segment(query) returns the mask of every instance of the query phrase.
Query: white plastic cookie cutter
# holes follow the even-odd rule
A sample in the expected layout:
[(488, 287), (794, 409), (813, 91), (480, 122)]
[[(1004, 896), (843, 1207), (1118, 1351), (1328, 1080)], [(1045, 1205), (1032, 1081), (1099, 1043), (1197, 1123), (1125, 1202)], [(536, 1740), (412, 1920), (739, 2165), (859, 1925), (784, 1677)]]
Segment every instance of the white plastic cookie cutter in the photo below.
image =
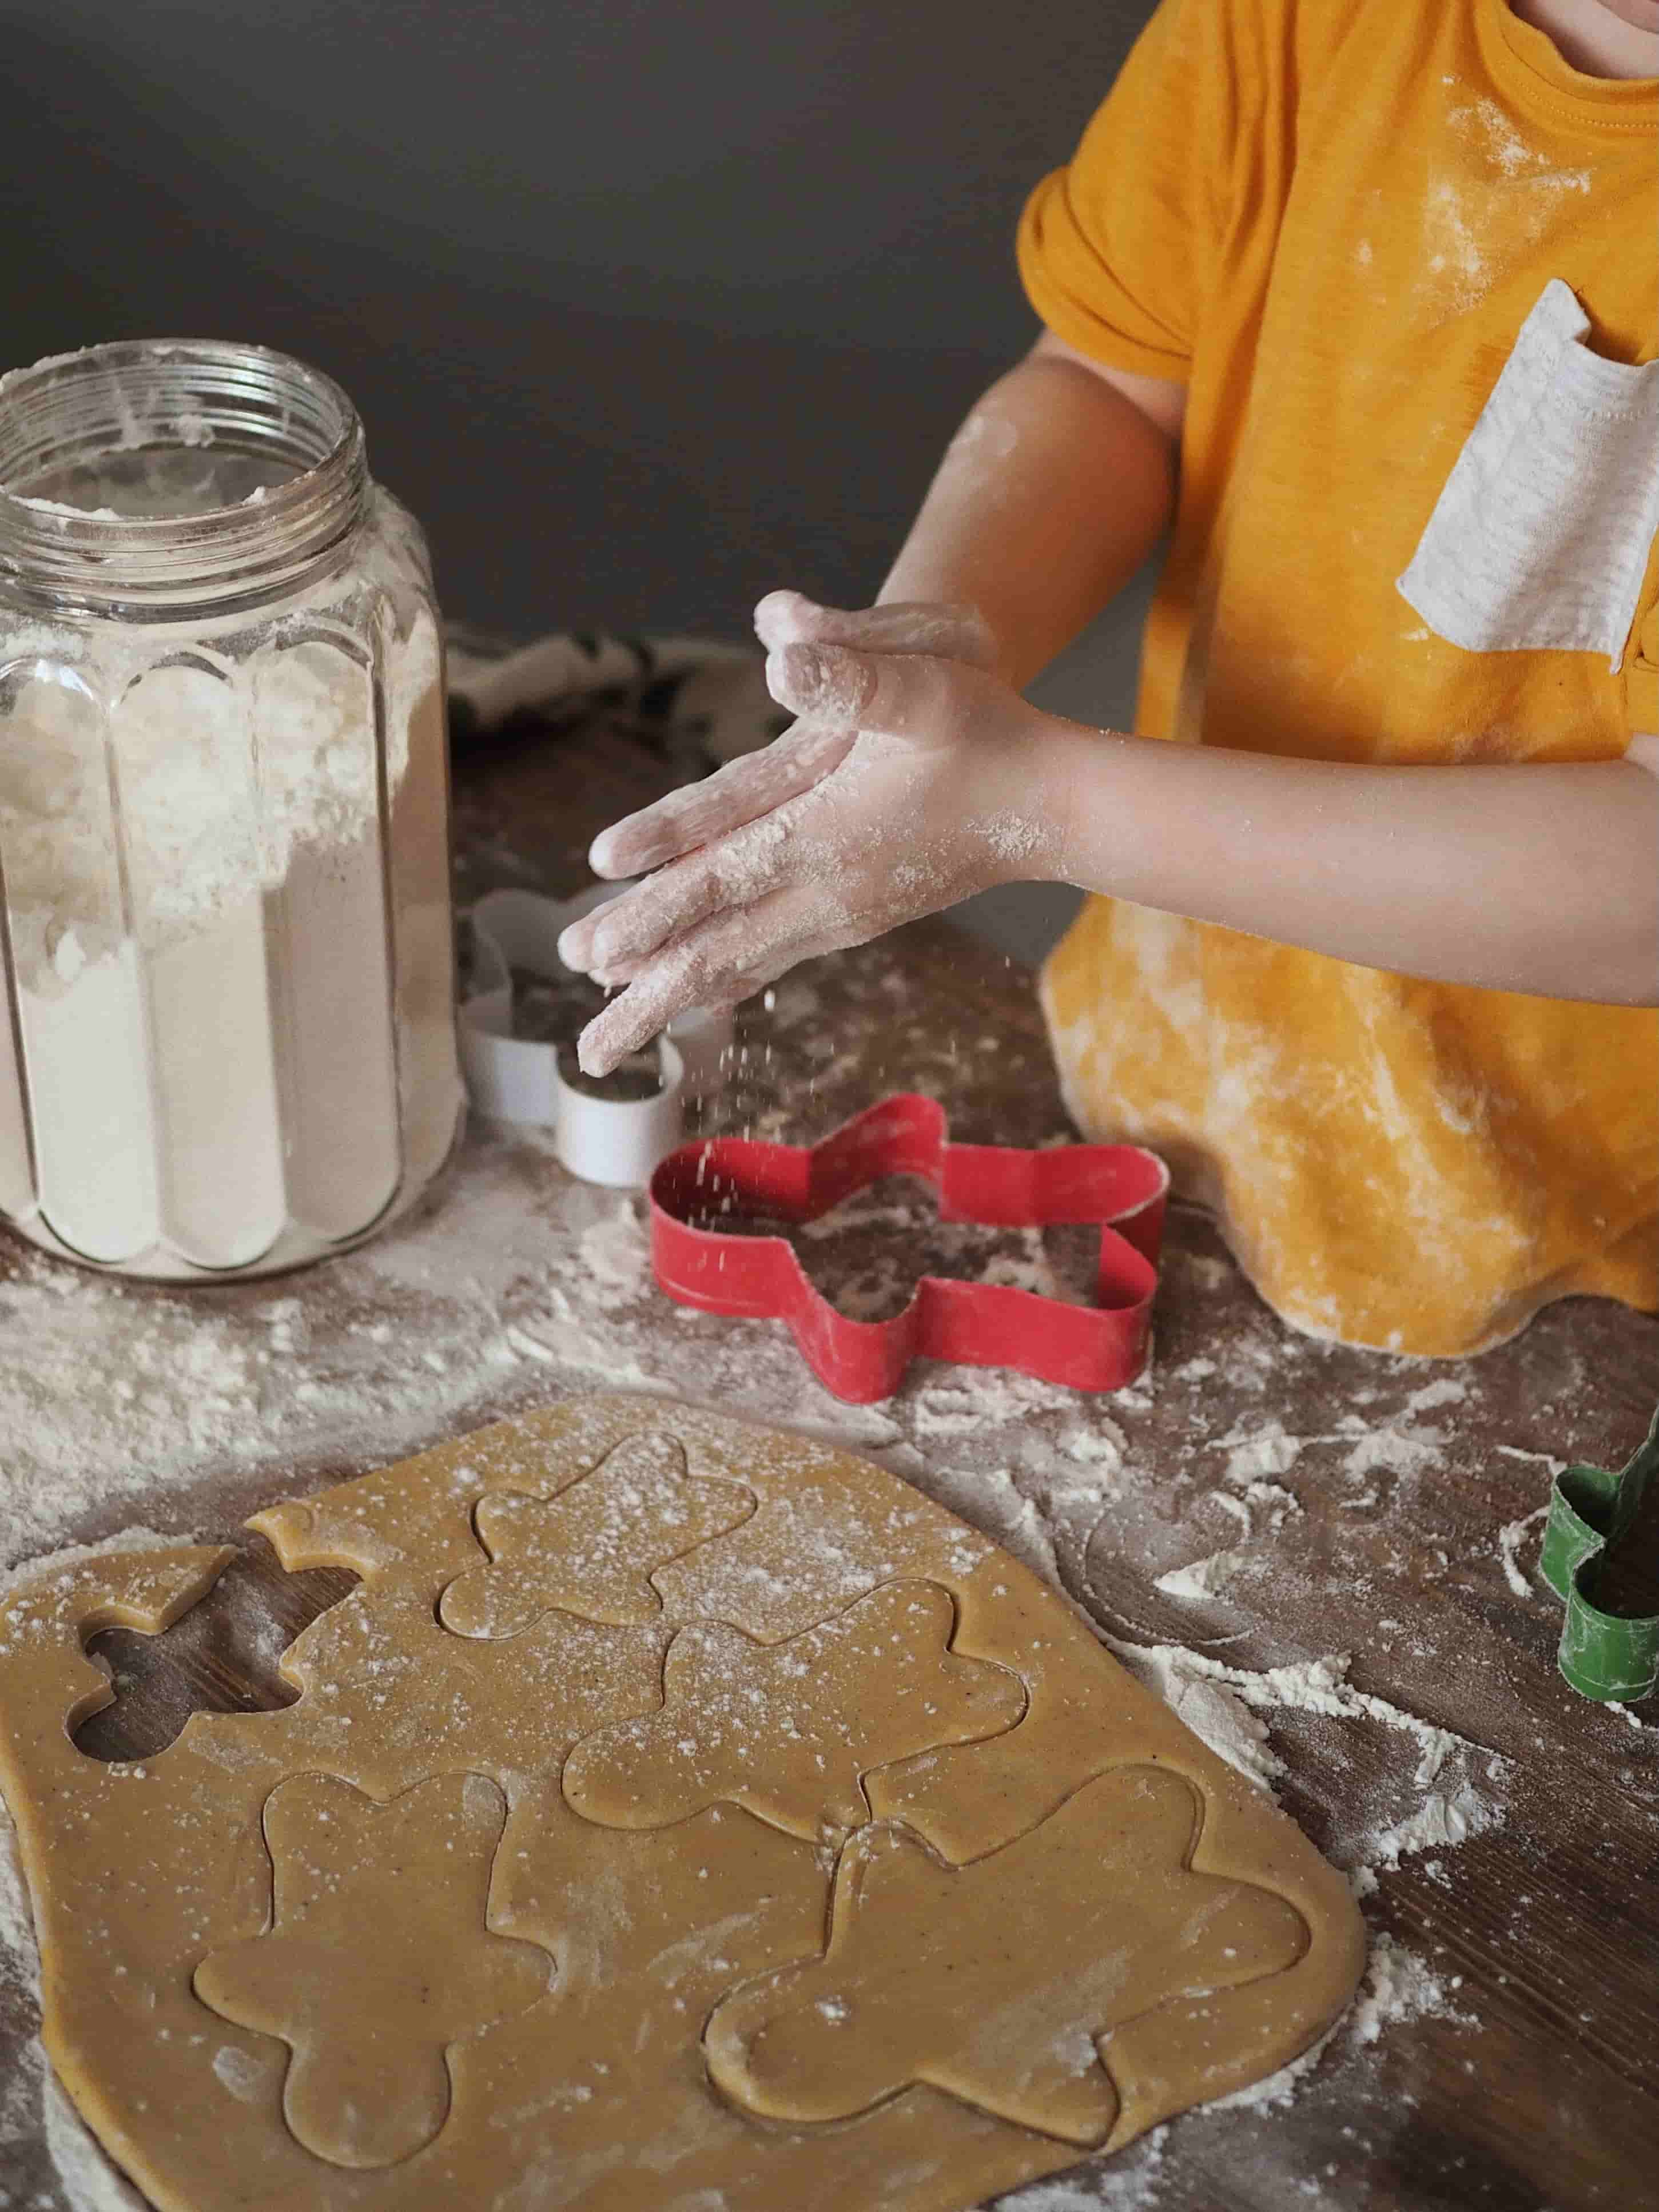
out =
[(516, 968), (554, 981), (573, 975), (557, 954), (558, 936), (568, 924), (630, 886), (606, 882), (561, 902), (533, 892), (508, 889), (489, 892), (471, 908), (473, 979), (459, 1010), (461, 1060), (471, 1103), (486, 1116), (549, 1127), (561, 1164), (580, 1179), (617, 1188), (646, 1184), (660, 1160), (684, 1139), (685, 1097), (720, 1088), (733, 1027), (730, 1012), (694, 1008), (676, 1018), (657, 1042), (659, 1088), (644, 1100), (592, 1096), (565, 1081), (557, 1045), (514, 1036), (512, 970)]

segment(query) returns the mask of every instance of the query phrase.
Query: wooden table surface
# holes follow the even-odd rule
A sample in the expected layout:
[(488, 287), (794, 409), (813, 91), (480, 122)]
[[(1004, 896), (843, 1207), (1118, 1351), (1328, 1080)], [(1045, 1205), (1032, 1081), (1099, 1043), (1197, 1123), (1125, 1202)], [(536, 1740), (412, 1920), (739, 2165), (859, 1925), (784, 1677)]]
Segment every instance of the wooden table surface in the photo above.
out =
[[(392, 1313), (412, 1380), (386, 1430), (315, 1421), (291, 1444), (279, 1419), (257, 1465), (203, 1459), (143, 1516), (163, 1531), (229, 1540), (246, 1512), (577, 1388), (645, 1386), (846, 1438), (1034, 1559), (1121, 1645), (1189, 1648), (1233, 1668), (1269, 1728), (1281, 1802), (1340, 1863), (1375, 1863), (1380, 1836), (1438, 1792), (1474, 1811), (1468, 1839), (1381, 1865), (1364, 1912), (1387, 1962), (1407, 1954), (1442, 1992), (1423, 2016), (1388, 2020), (1374, 2041), (1341, 2030), (1287, 2102), (1187, 2116), (1115, 2161), (1079, 2166), (1072, 2194), (1022, 2200), (1046, 2212), (1096, 2204), (1158, 2212), (1279, 2212), (1303, 2203), (1354, 2212), (1533, 2212), (1659, 2206), (1659, 1699), (1628, 1716), (1574, 1698), (1553, 1666), (1559, 1612), (1536, 1579), (1536, 1522), (1502, 1559), (1498, 1533), (1544, 1503), (1552, 1460), (1621, 1463), (1644, 1431), (1659, 1382), (1659, 1325), (1599, 1301), (1558, 1304), (1516, 1342), (1471, 1364), (1413, 1364), (1319, 1345), (1284, 1330), (1253, 1295), (1200, 1216), (1174, 1212), (1158, 1311), (1156, 1365), (1137, 1390), (1102, 1400), (924, 1364), (882, 1408), (842, 1409), (809, 1381), (781, 1327), (683, 1314), (613, 1268), (590, 1297), (566, 1248), (578, 1237), (638, 1237), (629, 1201), (573, 1187), (542, 1145), (477, 1130), (433, 1210), (363, 1255), (283, 1281), (211, 1292), (224, 1328), (259, 1327), (280, 1294), (316, 1375), (366, 1313)], [(720, 1122), (796, 1139), (820, 1133), (889, 1088), (934, 1093), (963, 1139), (1035, 1145), (1068, 1133), (1028, 974), (945, 924), (931, 923), (797, 974), (744, 1018), (743, 1053)], [(337, 1571), (283, 1576), (262, 1543), (241, 1534), (246, 1556), (167, 1637), (100, 1638), (122, 1694), (77, 1740), (94, 1756), (143, 1756), (169, 1741), (192, 1705), (285, 1703), (275, 1655), (353, 1579)], [(550, 744), (524, 734), (460, 760), (456, 790), (459, 896), (506, 882), (574, 889), (592, 830), (662, 787), (661, 761), (619, 727)], [(521, 1192), (529, 1267), (472, 1287), (495, 1310), (466, 1323), (514, 1345), (459, 1403), (453, 1389), (418, 1398), (419, 1361), (453, 1362), (455, 1300), (434, 1283), (485, 1192)], [(0, 2205), (56, 2212), (74, 2203), (35, 2124), (15, 2117), (1, 2148)], [(1282, 1702), (1265, 1670), (1345, 1654), (1355, 1696), (1334, 1713)], [(1228, 1545), (1247, 1556), (1225, 1589), (1197, 1600), (1159, 1591), (1158, 1577)], [(24, 1990), (0, 1979), (0, 2063), (22, 2084), (35, 2012)], [(1419, 1779), (1423, 1742), (1408, 1717), (1456, 1737), (1440, 1776)], [(124, 1525), (122, 1513), (94, 1515), (56, 1540), (87, 1540)], [(46, 1263), (0, 1246), (0, 1276)], [(922, 1273), (929, 1237), (886, 1263)], [(565, 1288), (538, 1310), (542, 1271)]]

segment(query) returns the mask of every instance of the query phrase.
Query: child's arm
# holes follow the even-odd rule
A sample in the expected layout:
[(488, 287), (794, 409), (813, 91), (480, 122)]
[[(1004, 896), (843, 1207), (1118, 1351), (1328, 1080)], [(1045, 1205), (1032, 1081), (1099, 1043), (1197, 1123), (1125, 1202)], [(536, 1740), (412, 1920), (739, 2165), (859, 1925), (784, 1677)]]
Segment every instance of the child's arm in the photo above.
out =
[[(1030, 354), (981, 397), (954, 437), (875, 609), (847, 612), (818, 608), (791, 593), (770, 593), (757, 611), (757, 628), (768, 646), (805, 636), (879, 651), (924, 652), (969, 660), (1023, 686), (1076, 635), (1139, 567), (1170, 521), (1184, 389), (1178, 384), (1103, 369), (1045, 331)], [(643, 873), (758, 817), (823, 781), (850, 751), (857, 730), (813, 720), (790, 730), (763, 752), (746, 757), (606, 830), (593, 844), (595, 872), (611, 878)], [(574, 964), (585, 964), (588, 933), (579, 929), (569, 939)]]
[(862, 726), (917, 744), (941, 729), (975, 729), (975, 742), (1024, 759), (1034, 792), (1027, 811), (1049, 825), (1040, 852), (1047, 877), (1366, 965), (1437, 980), (1600, 1002), (1659, 1004), (1659, 736), (1637, 736), (1623, 759), (1595, 763), (1458, 766), (1370, 766), (1164, 744), (1091, 729), (1038, 713), (975, 672), (940, 661), (795, 647), (772, 661), (776, 693), (799, 713), (854, 702)]
[(632, 986), (584, 1035), (584, 1065), (605, 1068), (654, 1034), (682, 1007), (744, 996), (802, 958), (863, 939), (1000, 880), (1054, 878), (1371, 966), (1439, 980), (1613, 1003), (1659, 1004), (1659, 737), (1638, 737), (1624, 759), (1595, 763), (1400, 767), (1315, 762), (1164, 743), (1092, 730), (1039, 712), (986, 672), (935, 657), (795, 644), (774, 652), (768, 667), (775, 696), (798, 713), (860, 723), (860, 745), (832, 778), (781, 809), (681, 860), (598, 917), (585, 949), (595, 971)]
[(996, 672), (1020, 689), (1039, 673), (1130, 580), (1170, 521), (1186, 390), (1179, 384), (1104, 368), (1046, 331), (1026, 358), (975, 404), (953, 441), (878, 600), (886, 602), (966, 602), (983, 615), (997, 642)]
[[(758, 611), (775, 696), (804, 718), (775, 747), (605, 832), (592, 856), (601, 874), (659, 868), (650, 882), (568, 931), (561, 948), (572, 964), (632, 987), (585, 1032), (584, 1065), (611, 1066), (687, 1006), (741, 998), (800, 959), (863, 939), (999, 881), (1053, 878), (1393, 971), (1555, 996), (1634, 1004), (1659, 1003), (1659, 738), (1638, 738), (1624, 761), (1563, 765), (1379, 768), (1179, 746), (1091, 730), (1036, 711), (1010, 687), (1043, 663), (1142, 558), (1168, 511), (1169, 449), (1151, 413), (1180, 388), (1152, 386), (1131, 405), (1120, 385), (1040, 349), (987, 398), (1014, 434), (958, 435), (890, 583), (987, 606), (989, 635), (969, 606), (891, 606), (849, 616), (776, 593)], [(1103, 515), (1114, 525), (1106, 552), (1094, 551)]]

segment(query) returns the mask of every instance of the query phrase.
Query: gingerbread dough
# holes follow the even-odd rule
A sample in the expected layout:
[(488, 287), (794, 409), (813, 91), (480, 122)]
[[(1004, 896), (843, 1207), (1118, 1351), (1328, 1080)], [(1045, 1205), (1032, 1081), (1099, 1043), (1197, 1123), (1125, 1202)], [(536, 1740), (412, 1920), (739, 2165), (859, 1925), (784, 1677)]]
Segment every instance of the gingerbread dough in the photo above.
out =
[[(1119, 2110), (1103, 2054), (1114, 2032), (1172, 1996), (1248, 1984), (1291, 1967), (1308, 1947), (1308, 1927), (1294, 1906), (1255, 1887), (1193, 1871), (1188, 1857), (1202, 1826), (1202, 1800), (1185, 1778), (1154, 1766), (1125, 1766), (1088, 1782), (1039, 1826), (963, 1868), (951, 1867), (906, 1829), (884, 1824), (865, 1829), (840, 1856), (827, 1954), (739, 1990), (716, 2009), (704, 2039), (714, 2080), (738, 2104), (777, 2120), (848, 2120), (911, 2084), (924, 2081), (1024, 2126), (1088, 2146), (1106, 2139)], [(1055, 1941), (1055, 1900), (1071, 1900), (1063, 1944)]]
[(950, 1592), (934, 1583), (895, 1583), (884, 1585), (822, 1626), (777, 1645), (765, 1646), (721, 1624), (684, 1629), (667, 1648), (661, 1711), (598, 1731), (576, 1747), (563, 1770), (566, 1800), (586, 1819), (611, 1827), (661, 1827), (713, 1803), (729, 1800), (788, 1832), (811, 1839), (869, 1820), (863, 1777), (913, 1753), (989, 1737), (1013, 1726), (1024, 1711), (1024, 1686), (1011, 1670), (947, 1652), (956, 1613)]
[[(480, 1775), (433, 1777), (383, 1806), (333, 1776), (300, 1774), (281, 1783), (266, 1801), (262, 1825), (274, 1868), (274, 1925), (262, 1935), (205, 1958), (194, 1976), (195, 1994), (222, 2017), (284, 2040), (294, 2054), (287, 2070), (283, 2113), (295, 2138), (320, 2158), (341, 2166), (380, 2167), (408, 2157), (440, 2134), (451, 2103), (446, 2054), (451, 2044), (488, 2029), (547, 1993), (553, 1961), (541, 1950), (488, 1932), (486, 1899), (507, 1805), (497, 1786)], [(411, 1891), (422, 1903), (418, 1914), (407, 1910)]]
[(574, 1400), (255, 1519), (288, 1567), (349, 1565), (362, 1583), (297, 1638), (283, 1665), (300, 1697), (281, 1711), (192, 1715), (174, 1744), (144, 1762), (107, 1765), (76, 1750), (70, 1731), (113, 1693), (83, 1646), (103, 1626), (165, 1627), (210, 1585), (230, 1554), (192, 1548), (91, 1558), (15, 1592), (0, 1609), (0, 1780), (15, 1819), (43, 1949), (45, 2039), (59, 2075), (112, 2155), (163, 2212), (439, 2212), (476, 2203), (509, 2212), (958, 2211), (1274, 2070), (1311, 2044), (1348, 2002), (1364, 1964), (1364, 1933), (1346, 1887), (1289, 1821), (1109, 1659), (1067, 1607), (981, 1537), (882, 1470), (820, 1444), (650, 1401)]
[(658, 1432), (626, 1441), (594, 1468), (550, 1499), (507, 1493), (483, 1497), (474, 1513), (475, 1528), (490, 1564), (465, 1571), (442, 1593), (439, 1619), (458, 1634), (491, 1638), (515, 1636), (555, 1607), (586, 1619), (623, 1623), (648, 1620), (662, 1608), (650, 1572), (738, 1525), (756, 1510), (753, 1494), (728, 1482), (695, 1480), (687, 1475), (684, 1448), (672, 1437)]

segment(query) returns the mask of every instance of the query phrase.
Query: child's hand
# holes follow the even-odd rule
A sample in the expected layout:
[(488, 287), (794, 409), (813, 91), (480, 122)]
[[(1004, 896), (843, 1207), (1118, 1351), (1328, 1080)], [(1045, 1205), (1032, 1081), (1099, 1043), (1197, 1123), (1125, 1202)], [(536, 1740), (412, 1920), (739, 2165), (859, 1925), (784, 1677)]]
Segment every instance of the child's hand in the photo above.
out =
[[(859, 942), (1000, 882), (1044, 875), (1057, 842), (1044, 798), (1045, 718), (986, 669), (991, 642), (971, 610), (915, 606), (845, 616), (775, 593), (757, 611), (773, 696), (803, 718), (771, 748), (606, 831), (594, 844), (592, 862), (601, 874), (657, 866), (650, 879), (566, 931), (559, 949), (568, 964), (629, 988), (585, 1030), (578, 1048), (584, 1069), (604, 1073), (690, 1006), (733, 1004), (803, 959)], [(866, 650), (832, 640), (862, 634)]]
[[(858, 731), (814, 717), (787, 731), (773, 744), (622, 820), (595, 838), (589, 858), (596, 873), (606, 878), (645, 874), (770, 811), (827, 777), (850, 750)], [(935, 602), (911, 602), (848, 611), (821, 606), (797, 592), (780, 590), (767, 594), (755, 608), (754, 629), (771, 653), (798, 642), (848, 646), (873, 653), (921, 653), (991, 667), (996, 649), (988, 625), (972, 606)], [(583, 954), (588, 939), (580, 923), (568, 935), (573, 952)], [(586, 968), (585, 957), (570, 962)]]

